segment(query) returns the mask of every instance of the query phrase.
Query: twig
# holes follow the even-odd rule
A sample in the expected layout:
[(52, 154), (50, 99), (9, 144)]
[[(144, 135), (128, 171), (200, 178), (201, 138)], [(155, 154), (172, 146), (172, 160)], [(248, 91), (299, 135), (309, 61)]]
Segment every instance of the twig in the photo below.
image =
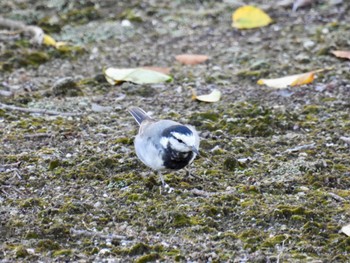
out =
[(14, 163), (7, 164), (1, 165), (0, 166), (0, 171), (7, 171), (5, 170), (15, 168), (18, 169), (20, 167), (21, 163), (21, 161)]
[(45, 133), (36, 133), (34, 134), (25, 134), (22, 136), (26, 139), (39, 138), (45, 137), (49, 137), (53, 136), (53, 134)]
[(314, 149), (316, 145), (314, 144), (316, 143), (313, 143), (309, 144), (298, 146), (297, 147), (288, 149), (283, 152), (285, 153), (290, 153), (302, 151), (313, 149)]
[(190, 192), (196, 195), (205, 197), (209, 197), (217, 195), (230, 195), (235, 193), (235, 191), (234, 190), (230, 190), (219, 192), (209, 192), (202, 190), (200, 190), (196, 188), (195, 188), (191, 190), (190, 191)]
[(1, 30), (0, 33), (2, 35), (10, 35), (8, 36), (17, 35), (19, 34), (23, 31), (21, 30), (9, 32), (8, 30)]
[(0, 185), (0, 189), (5, 195), (10, 196), (12, 196), (9, 193), (4, 190), (4, 188), (10, 189), (17, 193), (19, 196), (23, 196), (23, 193), (18, 190), (15, 186), (9, 185), (2, 185), (1, 187)]
[(284, 249), (285, 251), (285, 245), (284, 247), (285, 242), (288, 238), (287, 237), (284, 241), (283, 239), (282, 246), (280, 249), (278, 245), (278, 251), (280, 251), (277, 257), (277, 263), (281, 263), (280, 262), (281, 257), (283, 257)]
[(71, 235), (72, 234), (78, 236), (95, 237), (97, 237), (103, 239), (129, 239), (125, 236), (112, 234), (103, 234), (99, 232), (94, 232), (83, 230), (79, 230), (72, 228), (70, 230)]
[(31, 42), (36, 44), (41, 45), (43, 41), (44, 36), (44, 32), (43, 31), (40, 27), (34, 26), (29, 26), (19, 21), (17, 21), (5, 18), (1, 16), (0, 17), (0, 26), (7, 28), (19, 30), (30, 33), (33, 36)]
[(344, 202), (345, 200), (346, 199), (334, 193), (330, 192), (328, 192), (328, 195), (335, 200), (339, 202)]
[(22, 162), (20, 161), (15, 163), (9, 164), (0, 165), (0, 173), (3, 173), (8, 174), (12, 172), (14, 172), (14, 174), (17, 178), (21, 180), (22, 179), (21, 174), (19, 169)]
[(15, 168), (3, 169), (0, 167), (0, 173), (10, 174), (10, 173), (14, 172), (14, 176), (12, 177), (16, 177), (21, 180), (22, 179), (21, 174), (19, 169)]
[(35, 108), (26, 108), (10, 105), (0, 103), (0, 108), (6, 109), (9, 110), (14, 110), (31, 113), (45, 114), (50, 115), (69, 116), (80, 116), (81, 114), (82, 113), (64, 112), (60, 112), (51, 110)]

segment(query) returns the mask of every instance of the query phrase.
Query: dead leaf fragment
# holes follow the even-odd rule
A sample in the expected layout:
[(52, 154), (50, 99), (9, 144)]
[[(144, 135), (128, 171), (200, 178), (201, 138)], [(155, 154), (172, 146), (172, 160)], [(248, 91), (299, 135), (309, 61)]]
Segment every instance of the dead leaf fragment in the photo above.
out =
[(197, 100), (205, 102), (215, 102), (219, 101), (221, 97), (221, 93), (220, 90), (216, 89), (214, 89), (210, 94), (202, 95), (196, 95), (196, 94), (195, 90), (192, 90), (192, 98), (193, 100)]
[(56, 40), (49, 35), (45, 34), (44, 33), (43, 42), (42, 40), (43, 44), (44, 44), (48, 46), (55, 46), (56, 44)]
[(344, 225), (341, 229), (341, 233), (342, 232), (348, 236), (350, 236), (350, 224), (345, 226)]
[(350, 51), (344, 51), (339, 50), (335, 51), (331, 51), (331, 53), (337, 57), (342, 58), (350, 59)]
[(107, 68), (104, 72), (105, 77), (108, 82), (113, 85), (122, 82), (127, 81), (132, 82), (138, 84), (151, 84), (160, 83), (172, 80), (171, 76), (155, 71), (142, 68), (114, 68), (110, 67), (112, 68)]
[(298, 86), (308, 84), (313, 82), (315, 74), (314, 72), (308, 72), (310, 73), (301, 74), (289, 85), (293, 87), (295, 86)]
[(273, 21), (268, 14), (267, 14), (262, 10), (256, 7), (248, 5), (241, 7), (234, 11), (232, 15), (232, 22), (233, 20), (232, 27), (234, 27), (240, 29), (249, 29), (263, 27), (268, 25), (273, 22)]
[(188, 65), (194, 65), (202, 63), (208, 60), (209, 58), (209, 57), (205, 55), (191, 54), (180, 54), (182, 55), (178, 55), (175, 57), (177, 61), (178, 61), (183, 64)]
[(66, 43), (68, 42), (58, 42), (52, 37), (50, 35), (44, 34), (43, 41), (41, 42), (45, 45), (55, 47), (57, 49), (59, 49), (69, 44)]
[(151, 70), (165, 74), (170, 74), (171, 70), (171, 69), (167, 67), (163, 67), (149, 66), (145, 66), (141, 68), (149, 70)]
[(311, 72), (310, 72), (299, 74), (284, 77), (273, 79), (259, 79), (257, 83), (257, 84), (262, 85), (266, 85), (270, 87), (278, 89), (285, 88), (289, 86), (293, 86), (291, 87), (298, 86), (308, 84), (312, 82), (313, 82), (315, 72), (313, 71)]

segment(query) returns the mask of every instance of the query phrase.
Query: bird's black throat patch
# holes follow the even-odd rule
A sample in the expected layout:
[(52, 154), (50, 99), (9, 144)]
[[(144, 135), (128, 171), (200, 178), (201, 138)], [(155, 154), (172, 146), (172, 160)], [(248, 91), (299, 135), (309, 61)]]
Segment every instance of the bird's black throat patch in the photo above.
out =
[(169, 169), (178, 170), (183, 168), (189, 164), (189, 163), (192, 159), (194, 154), (192, 151), (186, 152), (180, 152), (173, 150), (168, 143), (167, 147), (164, 152), (162, 157), (163, 159), (165, 168)]

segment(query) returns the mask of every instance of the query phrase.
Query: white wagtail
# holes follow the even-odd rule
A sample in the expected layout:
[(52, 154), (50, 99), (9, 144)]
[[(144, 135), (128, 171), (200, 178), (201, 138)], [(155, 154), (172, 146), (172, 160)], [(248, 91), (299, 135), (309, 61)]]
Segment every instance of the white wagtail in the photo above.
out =
[(194, 127), (187, 125), (183, 125), (177, 122), (170, 120), (155, 120), (148, 116), (145, 111), (138, 107), (131, 107), (128, 110), (140, 126), (139, 131), (134, 141), (135, 150), (138, 158), (147, 166), (158, 172), (164, 188), (166, 185), (160, 171), (163, 170), (178, 170), (183, 168), (192, 162), (198, 154), (199, 144), (200, 140), (197, 132)]

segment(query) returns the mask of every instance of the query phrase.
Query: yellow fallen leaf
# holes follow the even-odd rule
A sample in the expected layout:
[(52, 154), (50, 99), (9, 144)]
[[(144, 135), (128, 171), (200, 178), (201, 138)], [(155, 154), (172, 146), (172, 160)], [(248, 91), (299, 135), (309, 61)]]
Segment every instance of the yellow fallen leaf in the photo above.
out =
[(219, 101), (221, 97), (221, 93), (218, 89), (214, 89), (210, 94), (202, 95), (197, 96), (195, 90), (192, 90), (192, 98), (193, 100), (197, 100), (205, 102), (215, 102)]
[(350, 59), (350, 51), (343, 51), (337, 50), (339, 51), (331, 51), (331, 53), (337, 57), (342, 58)]
[(44, 35), (43, 40), (43, 44), (48, 45), (46, 46), (51, 46), (55, 47), (56, 45), (56, 40), (49, 35), (45, 34)]
[(298, 86), (308, 84), (313, 82), (315, 73), (313, 72), (308, 72), (310, 73), (300, 74), (299, 77), (294, 80), (290, 85), (290, 86), (295, 87), (293, 86)]
[(66, 46), (69, 44), (66, 42), (58, 42), (52, 37), (50, 35), (44, 34), (43, 41), (42, 43), (45, 45), (55, 47), (57, 49), (61, 49), (61, 48)]
[(113, 85), (122, 82), (127, 81), (132, 82), (138, 84), (151, 84), (164, 82), (172, 80), (171, 76), (155, 71), (142, 68), (121, 68), (123, 69), (115, 68), (107, 68), (104, 72), (105, 77), (108, 82)]
[(265, 12), (260, 9), (256, 7), (247, 5), (248, 6), (243, 6), (237, 9), (232, 15), (232, 19), (233, 21), (232, 26), (239, 29), (246, 29), (257, 28), (261, 27), (266, 26), (273, 22), (273, 21)]
[(312, 82), (313, 82), (315, 72), (320, 72), (318, 71), (314, 71), (310, 72), (299, 74), (284, 77), (273, 79), (259, 79), (256, 84), (262, 85), (266, 85), (270, 87), (279, 89), (281, 88), (285, 88), (289, 86), (293, 86), (291, 87), (298, 86), (308, 84)]
[(59, 41), (61, 42), (56, 42), (56, 43), (55, 47), (60, 50), (61, 49), (64, 47), (65, 47), (69, 44), (66, 42)]

